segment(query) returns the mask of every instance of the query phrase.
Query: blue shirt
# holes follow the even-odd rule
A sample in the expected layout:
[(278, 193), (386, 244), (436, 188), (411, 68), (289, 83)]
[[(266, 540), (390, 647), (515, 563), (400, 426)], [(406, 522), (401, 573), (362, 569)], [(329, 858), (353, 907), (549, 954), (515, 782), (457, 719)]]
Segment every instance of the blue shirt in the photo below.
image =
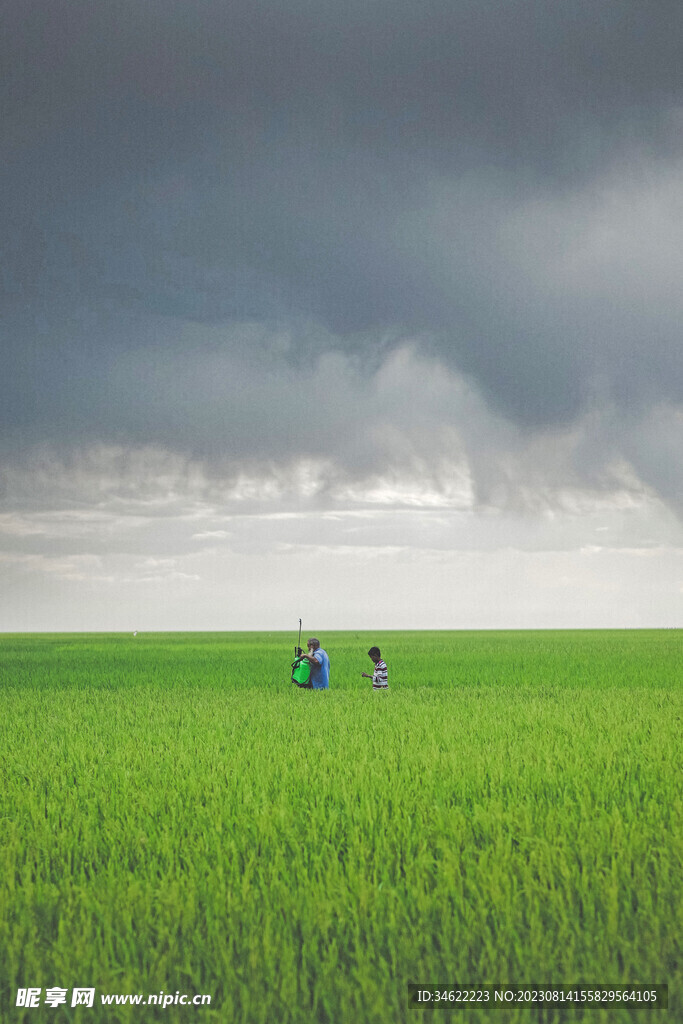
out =
[(329, 674), (330, 666), (328, 654), (322, 648), (318, 648), (312, 655), (317, 664), (311, 663), (311, 670), (310, 679), (313, 689), (325, 689), (329, 688)]

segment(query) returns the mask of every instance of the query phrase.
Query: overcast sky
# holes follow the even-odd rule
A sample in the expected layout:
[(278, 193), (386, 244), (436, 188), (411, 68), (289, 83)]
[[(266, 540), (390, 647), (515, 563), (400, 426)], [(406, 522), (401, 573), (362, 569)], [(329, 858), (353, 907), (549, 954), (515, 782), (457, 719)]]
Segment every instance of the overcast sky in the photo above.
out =
[(681, 626), (683, 615), (683, 4), (671, 0), (222, 0), (7, 0), (3, 6), (1, 127), (0, 630), (255, 629), (309, 629)]

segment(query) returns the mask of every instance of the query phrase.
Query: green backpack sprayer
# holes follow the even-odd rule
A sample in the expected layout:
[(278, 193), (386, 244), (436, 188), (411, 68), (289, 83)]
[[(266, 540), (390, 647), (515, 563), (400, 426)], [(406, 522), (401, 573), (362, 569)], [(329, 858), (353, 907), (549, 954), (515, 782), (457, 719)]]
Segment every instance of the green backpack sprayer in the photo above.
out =
[(291, 666), (292, 670), (291, 677), (292, 681), (300, 688), (308, 688), (310, 677), (310, 664), (303, 656), (301, 652), (301, 633), (302, 621), (300, 618), (299, 623), (299, 634), (298, 643), (295, 649), (295, 659)]

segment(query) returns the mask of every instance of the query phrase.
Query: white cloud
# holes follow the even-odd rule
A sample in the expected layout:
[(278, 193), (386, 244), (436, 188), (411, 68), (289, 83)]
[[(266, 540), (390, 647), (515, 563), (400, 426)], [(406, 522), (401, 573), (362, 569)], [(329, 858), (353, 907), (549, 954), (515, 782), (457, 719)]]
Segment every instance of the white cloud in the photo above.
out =
[(67, 581), (81, 583), (94, 583), (113, 582), (115, 578), (102, 572), (102, 559), (93, 554), (75, 555), (67, 557), (0, 552), (0, 562), (9, 568), (22, 570), (29, 574), (44, 574)]
[[(418, 625), (439, 625), (672, 624), (681, 613), (679, 597), (683, 524), (679, 516), (681, 412), (668, 404), (627, 418), (609, 402), (568, 426), (526, 432), (490, 410), (472, 383), (407, 344), (382, 360), (378, 374), (362, 375), (350, 356), (332, 355), (305, 369), (303, 385), (326, 386), (332, 422), (310, 431), (310, 408), (297, 408), (281, 429), (290, 432), (288, 456), (275, 459), (270, 449), (228, 450), (211, 459), (157, 446), (85, 445), (66, 454), (42, 446), (1, 470), (0, 561), (12, 584), (0, 608), (6, 628), (80, 628), (111, 628), (124, 608), (137, 628), (231, 628), (286, 625), (292, 582), (311, 564), (325, 584), (310, 610), (329, 626), (408, 623), (410, 595), (419, 602)], [(386, 589), (379, 603), (372, 598), (372, 572), (380, 564)], [(421, 379), (423, 402), (410, 403), (415, 377)], [(295, 454), (305, 437), (309, 449)], [(608, 591), (610, 608), (601, 606)]]

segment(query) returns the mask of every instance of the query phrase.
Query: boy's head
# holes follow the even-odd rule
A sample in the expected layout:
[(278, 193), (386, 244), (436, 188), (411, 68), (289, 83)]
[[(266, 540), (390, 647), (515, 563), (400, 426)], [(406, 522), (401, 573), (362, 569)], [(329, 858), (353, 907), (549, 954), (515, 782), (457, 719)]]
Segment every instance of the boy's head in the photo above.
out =
[(369, 656), (374, 663), (376, 663), (381, 659), (381, 655), (379, 647), (371, 647), (368, 653)]

